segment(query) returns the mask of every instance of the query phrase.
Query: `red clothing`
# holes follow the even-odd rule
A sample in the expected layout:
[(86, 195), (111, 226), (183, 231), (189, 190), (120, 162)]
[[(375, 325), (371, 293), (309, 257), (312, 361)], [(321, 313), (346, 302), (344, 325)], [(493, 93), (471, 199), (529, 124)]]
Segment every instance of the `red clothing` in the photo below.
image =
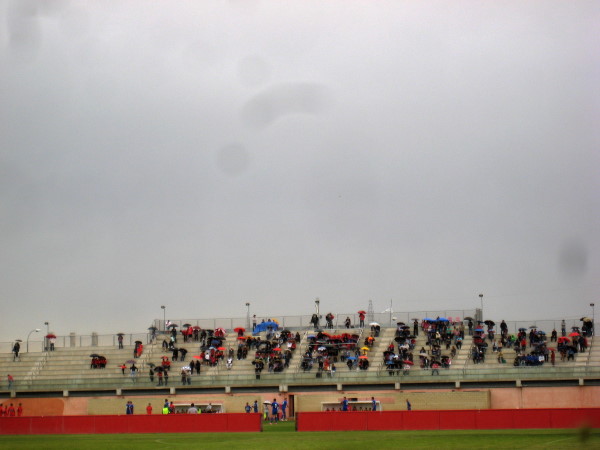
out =
[(17, 409), (17, 416), (20, 417), (21, 417), (23, 413), (23, 409), (21, 405), (19, 405)]
[(15, 416), (15, 409), (12, 405), (8, 407), (7, 414), (8, 416), (13, 417)]
[(153, 406), (149, 405), (146, 407), (146, 411), (148, 415), (152, 414), (152, 407)]

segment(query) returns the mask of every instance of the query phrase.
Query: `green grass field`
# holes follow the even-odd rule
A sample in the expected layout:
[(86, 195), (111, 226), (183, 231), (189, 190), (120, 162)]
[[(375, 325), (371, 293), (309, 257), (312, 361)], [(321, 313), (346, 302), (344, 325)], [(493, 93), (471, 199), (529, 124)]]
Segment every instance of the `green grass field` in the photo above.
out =
[(560, 430), (428, 431), (328, 432), (295, 432), (293, 422), (272, 425), (265, 424), (263, 433), (132, 434), (0, 436), (0, 449), (100, 449), (104, 450), (135, 449), (178, 448), (182, 449), (209, 448), (245, 449), (252, 448), (269, 449), (273, 448), (300, 449), (355, 449), (406, 448), (431, 448), (446, 449), (461, 448), (496, 449), (500, 448), (513, 449), (600, 449), (600, 429)]

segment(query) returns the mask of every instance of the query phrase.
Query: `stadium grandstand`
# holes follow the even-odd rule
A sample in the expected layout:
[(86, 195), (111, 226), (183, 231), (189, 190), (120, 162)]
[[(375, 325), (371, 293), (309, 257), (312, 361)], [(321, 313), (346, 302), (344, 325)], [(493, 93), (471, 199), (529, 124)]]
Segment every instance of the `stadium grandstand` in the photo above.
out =
[[(549, 389), (595, 387), (600, 381), (600, 346), (594, 346), (593, 319), (585, 317), (559, 321), (512, 322), (482, 317), (480, 309), (453, 311), (427, 311), (402, 313), (362, 311), (338, 314), (252, 318), (155, 320), (144, 333), (130, 333), (118, 329), (114, 335), (62, 336), (46, 333), (41, 340), (21, 342), (18, 354), (13, 351), (15, 343), (4, 343), (0, 357), (0, 375), (12, 377), (10, 387), (5, 381), (0, 390), (0, 398), (113, 398), (113, 406), (125, 395), (147, 400), (168, 396), (181, 400), (185, 406), (194, 398), (197, 405), (207, 405), (212, 398), (216, 409), (241, 411), (244, 403), (262, 393), (268, 396), (310, 393), (313, 400), (295, 401), (296, 410), (324, 410), (337, 404), (340, 393), (353, 391), (354, 404), (362, 404), (361, 395), (368, 397), (374, 392), (396, 394), (387, 408), (399, 408), (405, 398), (429, 394), (420, 406), (423, 410), (447, 405), (441, 399), (440, 392), (456, 394), (448, 401), (457, 408), (456, 395), (469, 393), (471, 399), (464, 402), (464, 408), (489, 408), (495, 406), (489, 390), (542, 387)], [(107, 411), (96, 402), (86, 412)], [(589, 401), (596, 402), (596, 392)]]

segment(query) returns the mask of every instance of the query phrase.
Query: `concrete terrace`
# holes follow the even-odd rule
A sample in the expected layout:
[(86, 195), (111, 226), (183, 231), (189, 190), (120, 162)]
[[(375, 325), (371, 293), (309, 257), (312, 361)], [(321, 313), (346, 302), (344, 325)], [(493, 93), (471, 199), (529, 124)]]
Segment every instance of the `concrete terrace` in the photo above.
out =
[[(149, 374), (153, 365), (160, 365), (163, 355), (171, 357), (171, 352), (164, 350), (162, 344), (170, 335), (160, 333), (152, 341), (148, 335), (145, 340), (144, 351), (140, 358), (133, 359), (134, 346), (127, 340), (123, 350), (116, 345), (87, 345), (71, 347), (59, 347), (53, 352), (42, 351), (23, 353), (19, 361), (14, 361), (11, 353), (0, 353), (0, 373), (2, 380), (0, 392), (14, 397), (30, 395), (98, 395), (137, 391), (141, 393), (215, 390), (230, 392), (252, 389), (273, 389), (284, 391), (300, 386), (318, 389), (340, 389), (344, 386), (366, 385), (400, 389), (431, 387), (453, 388), (509, 385), (513, 386), (558, 384), (565, 385), (600, 384), (600, 346), (595, 346), (595, 338), (589, 338), (590, 345), (587, 352), (578, 353), (574, 361), (561, 361), (557, 354), (555, 367), (549, 364), (531, 367), (513, 367), (514, 350), (503, 349), (507, 364), (499, 364), (490, 347), (485, 363), (475, 364), (470, 360), (471, 336), (466, 336), (462, 347), (453, 359), (449, 369), (439, 369), (439, 375), (419, 367), (419, 348), (426, 347), (426, 338), (422, 332), (416, 338), (414, 357), (415, 364), (406, 376), (400, 371), (390, 373), (383, 361), (383, 353), (395, 336), (395, 327), (383, 327), (368, 353), (370, 367), (366, 370), (349, 369), (347, 364), (337, 361), (335, 373), (317, 376), (316, 364), (311, 371), (303, 371), (299, 365), (308, 346), (307, 336), (314, 330), (304, 327), (298, 331), (301, 337), (288, 368), (279, 373), (271, 373), (265, 368), (258, 379), (255, 374), (253, 362), (255, 349), (251, 349), (246, 359), (234, 359), (232, 369), (226, 369), (225, 358), (212, 368), (204, 364), (200, 374), (193, 373), (190, 385), (181, 384), (180, 369), (200, 354), (200, 343), (193, 341), (185, 343), (179, 334), (177, 346), (188, 351), (184, 361), (173, 361), (167, 386), (157, 386), (157, 376), (151, 382)], [(335, 328), (327, 331), (337, 335), (347, 331), (360, 334), (359, 347), (371, 332), (369, 328), (354, 329)], [(102, 354), (107, 360), (106, 369), (90, 369), (90, 354)], [(226, 349), (237, 348), (237, 334), (227, 329), (228, 334), (222, 344)], [(120, 367), (124, 362), (128, 369), (132, 359), (140, 371), (133, 378), (127, 368), (124, 375)], [(6, 374), (11, 374), (15, 380), (11, 390), (7, 389)], [(265, 340), (265, 332), (259, 336)]]

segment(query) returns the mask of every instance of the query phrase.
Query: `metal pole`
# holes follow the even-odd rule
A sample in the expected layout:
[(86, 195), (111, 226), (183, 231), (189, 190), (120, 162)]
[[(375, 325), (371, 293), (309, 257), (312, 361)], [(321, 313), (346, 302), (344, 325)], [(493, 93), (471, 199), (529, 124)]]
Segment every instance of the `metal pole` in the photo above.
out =
[(246, 322), (246, 329), (249, 330), (250, 330), (250, 312), (249, 307), (250, 309), (250, 303), (248, 302), (246, 302), (247, 311)]
[(29, 352), (29, 341), (30, 335), (34, 332), (38, 332), (41, 330), (36, 328), (36, 329), (30, 331), (27, 338), (26, 351)]
[(163, 309), (163, 323), (162, 330), (165, 331), (166, 331), (166, 306), (162, 304), (161, 309)]
[(481, 317), (482, 321), (484, 319), (483, 308), (483, 294), (481, 293), (480, 292), (479, 296), (481, 304)]
[(590, 305), (592, 308), (592, 331), (592, 336), (595, 336), (595, 303), (590, 303)]

